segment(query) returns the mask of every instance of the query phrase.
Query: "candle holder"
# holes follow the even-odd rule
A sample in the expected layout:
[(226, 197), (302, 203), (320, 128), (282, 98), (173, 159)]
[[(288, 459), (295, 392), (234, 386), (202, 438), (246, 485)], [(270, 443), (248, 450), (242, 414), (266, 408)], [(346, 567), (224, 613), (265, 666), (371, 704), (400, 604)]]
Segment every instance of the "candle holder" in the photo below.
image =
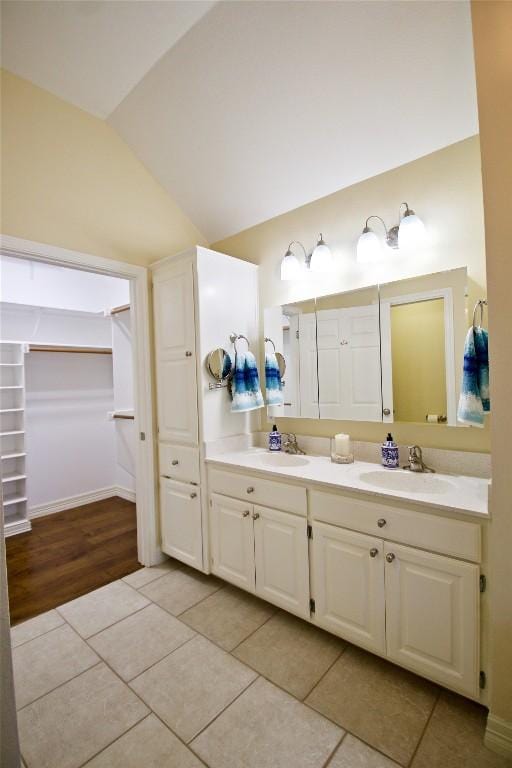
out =
[(345, 455), (340, 455), (336, 453), (336, 443), (335, 438), (331, 438), (330, 443), (330, 452), (331, 462), (339, 464), (350, 464), (354, 462), (354, 457), (352, 453), (349, 453)]

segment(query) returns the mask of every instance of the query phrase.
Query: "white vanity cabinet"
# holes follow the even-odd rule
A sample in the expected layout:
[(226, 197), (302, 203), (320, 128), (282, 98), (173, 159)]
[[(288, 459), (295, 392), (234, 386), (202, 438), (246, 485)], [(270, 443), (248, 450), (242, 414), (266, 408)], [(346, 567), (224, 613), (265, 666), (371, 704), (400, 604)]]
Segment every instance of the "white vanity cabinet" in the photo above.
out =
[(165, 552), (179, 560), (201, 570), (203, 561), (202, 548), (200, 489), (191, 484), (171, 480), (163, 477), (160, 484), (161, 516), (161, 530), (162, 548)]

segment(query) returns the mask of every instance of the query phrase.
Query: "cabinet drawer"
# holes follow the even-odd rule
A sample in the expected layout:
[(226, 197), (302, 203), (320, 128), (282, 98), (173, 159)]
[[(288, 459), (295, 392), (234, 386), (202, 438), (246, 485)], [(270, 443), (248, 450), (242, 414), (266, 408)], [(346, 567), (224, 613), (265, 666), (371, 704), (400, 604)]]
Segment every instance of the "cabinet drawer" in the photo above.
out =
[(187, 446), (164, 443), (159, 443), (159, 467), (160, 475), (177, 480), (181, 480), (200, 484), (199, 456), (199, 449)]
[(306, 489), (300, 487), (265, 479), (255, 476), (228, 472), (216, 469), (209, 469), (209, 492), (219, 493), (228, 496), (246, 500), (252, 503), (274, 508), (303, 516), (307, 516), (307, 504)]
[(479, 525), (471, 523), (395, 507), (313, 490), (310, 494), (311, 511), (313, 519), (375, 535), (385, 539), (407, 544), (476, 562), (481, 561), (481, 530)]

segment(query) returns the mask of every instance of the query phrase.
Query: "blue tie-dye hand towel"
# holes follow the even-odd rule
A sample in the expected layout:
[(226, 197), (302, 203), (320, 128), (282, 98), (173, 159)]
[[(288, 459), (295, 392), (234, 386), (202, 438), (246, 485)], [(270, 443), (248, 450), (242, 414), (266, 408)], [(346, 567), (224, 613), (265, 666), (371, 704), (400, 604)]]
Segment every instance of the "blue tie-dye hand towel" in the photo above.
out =
[(276, 406), (283, 405), (284, 399), (282, 388), (281, 376), (277, 359), (275, 353), (271, 352), (266, 354), (265, 359), (265, 378), (266, 402), (268, 406)]
[(254, 355), (248, 350), (240, 352), (237, 351), (235, 359), (235, 367), (232, 384), (232, 392), (233, 398), (231, 408), (231, 412), (245, 412), (254, 410), (263, 407), (264, 403), (260, 387), (258, 371)]
[(478, 427), (484, 427), (484, 413), (490, 412), (489, 371), (488, 350), (488, 334), (485, 329), (478, 327), (468, 329), (464, 351), (464, 363), (462, 383), (457, 416), (459, 422)]

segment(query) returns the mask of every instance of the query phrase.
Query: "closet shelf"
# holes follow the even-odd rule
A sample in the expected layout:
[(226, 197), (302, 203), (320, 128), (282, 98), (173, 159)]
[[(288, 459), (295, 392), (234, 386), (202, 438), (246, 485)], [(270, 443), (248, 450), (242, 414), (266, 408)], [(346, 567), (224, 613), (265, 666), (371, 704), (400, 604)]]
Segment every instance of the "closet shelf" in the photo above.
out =
[(14, 453), (5, 454), (0, 456), (0, 460), (7, 460), (26, 457), (26, 452), (12, 452)]
[(22, 412), (24, 411), (24, 408), (8, 408), (6, 409), (0, 409), (0, 414), (5, 413), (3, 414), (7, 413)]
[(7, 386), (0, 386), (0, 390), (18, 390), (23, 389), (23, 386), (21, 385), (9, 385)]
[(21, 363), (1, 362), (0, 365), (0, 367), (22, 367), (23, 364)]
[(11, 473), (11, 474), (4, 475), (2, 478), (2, 483), (7, 483), (20, 480), (26, 480), (27, 476), (24, 474)]
[(0, 432), (0, 437), (5, 437), (10, 436), (21, 435), (25, 433), (24, 430), (12, 430), (10, 431), (6, 431)]
[(14, 494), (15, 495), (6, 495), (3, 499), (3, 503), (4, 507), (10, 506), (19, 503), (28, 501), (26, 496)]
[(88, 346), (65, 345), (53, 344), (31, 344), (29, 346), (29, 351), (46, 352), (86, 353), (107, 354), (112, 354), (112, 347)]

